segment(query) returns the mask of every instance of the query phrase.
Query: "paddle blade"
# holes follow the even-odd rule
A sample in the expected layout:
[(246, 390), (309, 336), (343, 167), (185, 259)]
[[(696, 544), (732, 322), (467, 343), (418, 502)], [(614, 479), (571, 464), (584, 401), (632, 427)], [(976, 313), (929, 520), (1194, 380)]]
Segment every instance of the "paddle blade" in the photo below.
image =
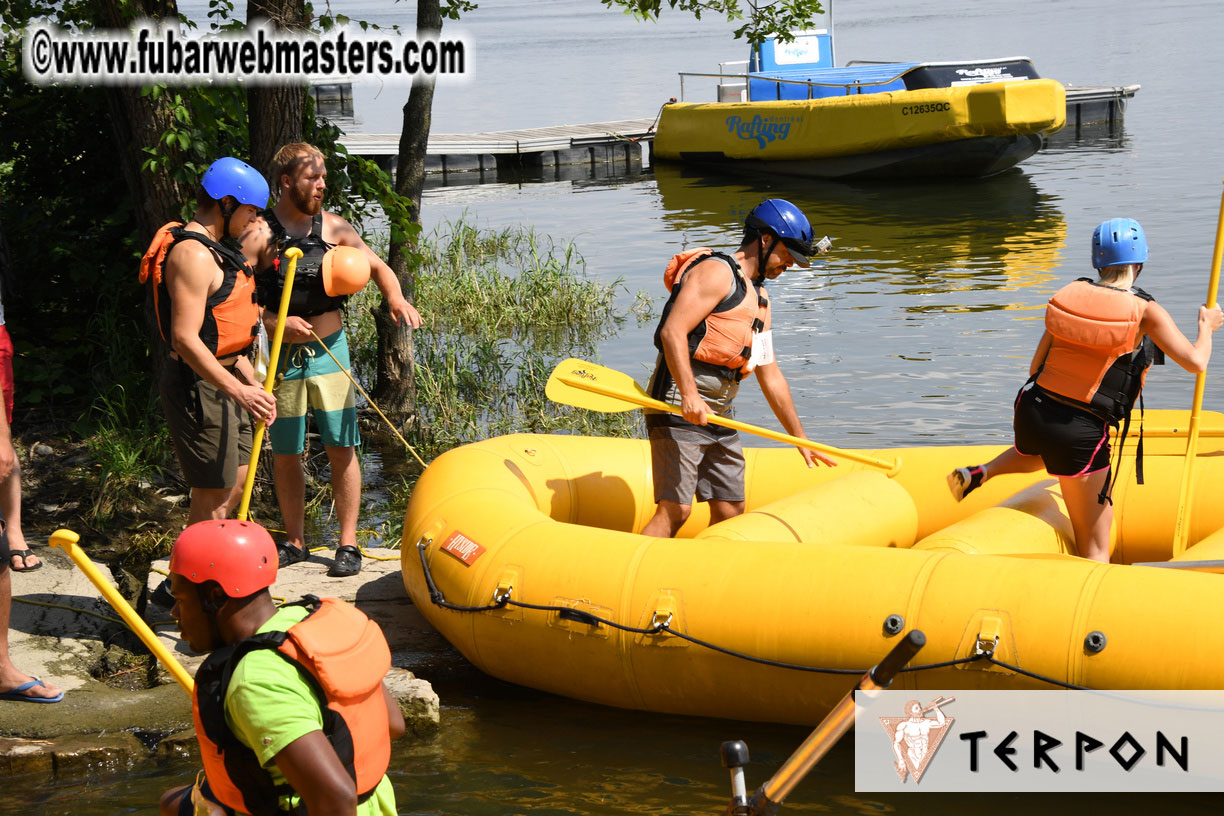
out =
[(571, 406), (601, 412), (624, 412), (649, 405), (655, 408), (655, 403), (631, 377), (621, 372), (575, 358), (569, 358), (557, 364), (546, 385), (546, 396), (552, 401)]

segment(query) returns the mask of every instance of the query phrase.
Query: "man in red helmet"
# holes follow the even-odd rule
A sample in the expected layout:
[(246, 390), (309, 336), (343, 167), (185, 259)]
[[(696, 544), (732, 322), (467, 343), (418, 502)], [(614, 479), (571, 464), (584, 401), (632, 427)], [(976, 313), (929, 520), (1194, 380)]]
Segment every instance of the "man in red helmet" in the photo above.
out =
[(390, 653), (380, 628), (355, 608), (337, 599), (304, 598), (303, 602), (276, 607), (268, 590), (276, 578), (278, 561), (275, 544), (265, 529), (251, 522), (209, 520), (190, 525), (176, 541), (171, 554), (170, 586), (182, 638), (195, 650), (211, 654), (197, 672), (192, 707), (205, 779), (163, 793), (159, 807), (163, 816), (195, 813), (201, 802), (219, 803), (234, 812), (254, 816), (281, 812), (359, 816), (395, 816), (394, 790), (385, 774), (390, 755), (390, 741), (405, 731), (401, 711), (381, 680), (390, 666)]

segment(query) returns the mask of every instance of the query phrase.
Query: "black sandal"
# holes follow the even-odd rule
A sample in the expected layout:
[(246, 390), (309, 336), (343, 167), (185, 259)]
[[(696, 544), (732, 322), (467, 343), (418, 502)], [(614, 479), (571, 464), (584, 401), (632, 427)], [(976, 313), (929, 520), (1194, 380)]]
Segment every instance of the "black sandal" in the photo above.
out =
[(349, 577), (359, 573), (362, 565), (362, 557), (358, 548), (350, 545), (342, 545), (337, 548), (333, 564), (327, 574), (332, 577)]
[(276, 546), (278, 557), (278, 568), (282, 569), (290, 565), (306, 561), (310, 555), (309, 550), (304, 546), (300, 548), (291, 545), (284, 541), (277, 541)]

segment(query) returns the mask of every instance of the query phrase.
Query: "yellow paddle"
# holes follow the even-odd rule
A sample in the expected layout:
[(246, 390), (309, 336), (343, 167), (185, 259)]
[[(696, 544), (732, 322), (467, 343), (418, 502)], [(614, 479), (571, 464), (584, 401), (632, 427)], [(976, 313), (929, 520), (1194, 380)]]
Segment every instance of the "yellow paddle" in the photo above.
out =
[[(598, 412), (621, 412), (642, 408), (650, 408), (679, 415), (681, 411), (679, 406), (653, 399), (627, 374), (575, 358), (570, 358), (558, 364), (550, 376), (546, 386), (546, 397), (556, 402)], [(886, 461), (853, 451), (849, 451), (710, 414), (708, 422), (787, 444), (819, 451), (886, 471), (888, 476), (895, 476), (901, 466), (901, 460)]]
[(78, 545), (79, 534), (66, 529), (59, 529), (52, 533), (49, 540), (50, 546), (63, 549), (78, 568), (84, 573), (132, 630), (170, 673), (184, 690), (191, 694), (194, 686), (193, 680), (184, 668), (167, 650), (148, 626), (119, 593), (102, 575)]
[[(1172, 552), (1175, 557), (1184, 551), (1188, 543), (1191, 508), (1190, 497), (1193, 491), (1199, 432), (1199, 421), (1205, 389), (1206, 371), (1197, 375), (1189, 426), (1183, 472), (1181, 481), (1177, 520)], [(1221, 268), (1221, 260), (1224, 253), (1224, 194), (1222, 196), (1206, 303), (1207, 308), (1215, 307)]]
[[(277, 321), (270, 350), (270, 358), (264, 385), (265, 393), (272, 394), (279, 365), (279, 357), (297, 262), (304, 255), (300, 249), (293, 247), (286, 250), (285, 256), (289, 261), (278, 311)], [(251, 497), (266, 424), (262, 419), (257, 423), (254, 433), (251, 455), (247, 471), (240, 505), (236, 516), (237, 520), (248, 520)]]

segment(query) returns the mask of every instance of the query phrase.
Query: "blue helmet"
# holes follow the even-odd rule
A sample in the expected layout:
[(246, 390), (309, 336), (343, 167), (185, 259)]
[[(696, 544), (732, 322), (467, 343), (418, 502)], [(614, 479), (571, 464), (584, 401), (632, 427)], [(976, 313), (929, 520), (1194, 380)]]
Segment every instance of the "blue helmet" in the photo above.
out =
[(745, 220), (745, 226), (754, 231), (771, 233), (780, 239), (798, 265), (802, 267), (810, 267), (808, 258), (812, 253), (813, 233), (808, 219), (800, 209), (786, 200), (778, 199), (767, 199), (754, 208)]
[(270, 191), (266, 179), (255, 168), (236, 158), (226, 157), (217, 160), (210, 165), (200, 183), (209, 196), (218, 201), (228, 196), (234, 197), (240, 204), (253, 205), (261, 209), (266, 207)]
[(1092, 266), (1097, 269), (1120, 264), (1143, 263), (1147, 261), (1149, 252), (1145, 233), (1138, 222), (1129, 218), (1114, 218), (1101, 223), (1094, 231), (1092, 239)]

